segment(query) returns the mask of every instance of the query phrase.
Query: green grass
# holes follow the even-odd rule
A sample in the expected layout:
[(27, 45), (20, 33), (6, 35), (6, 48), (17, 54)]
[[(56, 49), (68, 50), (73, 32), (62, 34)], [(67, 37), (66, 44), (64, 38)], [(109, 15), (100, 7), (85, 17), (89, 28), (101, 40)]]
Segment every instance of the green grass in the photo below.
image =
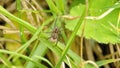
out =
[[(110, 63), (119, 61), (119, 59), (112, 59), (96, 61), (92, 61), (88, 63), (87, 62), (87, 60), (84, 60), (84, 55), (82, 59), (76, 52), (75, 52), (70, 48), (75, 40), (75, 38), (77, 34), (77, 32), (79, 32), (82, 25), (84, 21), (85, 18), (86, 20), (85, 13), (85, 6), (84, 2), (82, 6), (80, 2), (80, 4), (82, 9), (77, 15), (80, 16), (77, 20), (78, 21), (67, 22), (68, 20), (64, 19), (62, 16), (65, 15), (70, 15), (73, 11), (73, 14), (75, 14), (79, 11), (75, 11), (80, 7), (78, 4), (79, 2), (78, 3), (74, 2), (75, 5), (78, 5), (77, 7), (71, 6), (72, 9), (75, 9), (73, 10), (68, 10), (71, 8), (65, 5), (67, 5), (67, 1), (61, 0), (55, 0), (57, 1), (50, 0), (46, 0), (46, 2), (50, 9), (46, 11), (51, 11), (48, 13), (43, 10), (43, 12), (47, 14), (51, 13), (52, 14), (47, 16), (49, 17), (43, 19), (46, 19), (41, 23), (40, 21), (40, 26), (35, 27), (28, 22), (23, 19), (22, 20), (22, 15), (25, 15), (19, 10), (22, 10), (22, 8), (20, 0), (17, 0), (17, 8), (18, 12), (16, 13), (19, 15), (15, 16), (16, 15), (12, 14), (5, 9), (1, 6), (0, 7), (0, 14), (1, 14), (7, 17), (13, 22), (14, 22), (20, 25), (19, 26), (18, 28), (20, 32), (20, 36), (21, 46), (14, 51), (7, 50), (3, 49), (0, 49), (0, 57), (2, 60), (3, 64), (1, 64), (1, 66), (2, 68), (6, 68), (14, 66), (18, 67), (21, 66), (21, 68), (38, 68), (36, 67), (43, 68), (49, 68), (47, 67), (56, 68), (60, 68), (63, 62), (68, 66), (72, 68), (80, 68), (80, 64), (82, 63), (86, 63), (84, 66), (85, 68), (89, 68), (100, 67)], [(58, 40), (58, 43), (55, 47), (55, 43), (48, 40), (50, 34), (45, 33), (44, 30), (46, 31), (50, 31), (52, 30), (51, 28), (55, 23), (59, 23), (55, 26), (59, 26), (63, 25), (65, 26), (61, 28), (64, 29), (70, 29), (71, 31), (70, 35), (69, 36), (65, 35), (67, 34), (65, 30), (61, 31), (62, 33), (61, 32), (63, 39), (64, 43)], [(30, 36), (28, 40), (26, 37), (27, 36), (24, 32), (25, 30), (29, 31), (31, 36)], [(37, 15), (40, 15), (36, 13), (35, 14), (31, 12), (31, 15), (33, 15), (33, 17), (37, 18)], [(73, 30), (73, 25), (69, 27), (69, 23), (75, 24), (76, 22), (76, 27), (75, 25)], [(53, 21), (58, 18), (57, 22), (54, 23)], [(45, 27), (48, 25), (47, 30)], [(8, 55), (9, 53), (9, 57), (4, 55)], [(91, 24), (95, 24), (97, 23), (93, 23)], [(33, 6), (32, 4), (29, 5)], [(88, 26), (90, 25), (85, 24)], [(89, 13), (92, 14), (92, 12)], [(94, 35), (91, 36), (94, 37)], [(51, 53), (53, 55), (50, 55)], [(50, 23), (53, 22), (52, 24)], [(89, 24), (91, 23), (90, 21)], [(82, 41), (81, 43), (83, 43)], [(29, 13), (29, 10), (28, 11)], [(68, 11), (70, 12), (67, 12)], [(49, 53), (50, 51), (50, 54)], [(27, 54), (28, 53), (30, 54)], [(48, 57), (49, 56), (51, 57)], [(84, 61), (81, 61), (82, 60)]]

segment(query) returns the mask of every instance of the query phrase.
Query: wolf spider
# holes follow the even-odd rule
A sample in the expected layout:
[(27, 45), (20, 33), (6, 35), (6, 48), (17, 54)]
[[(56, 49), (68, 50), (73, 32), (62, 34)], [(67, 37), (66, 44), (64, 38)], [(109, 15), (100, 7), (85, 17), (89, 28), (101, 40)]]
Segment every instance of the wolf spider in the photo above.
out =
[(58, 41), (60, 38), (59, 36), (61, 36), (61, 31), (59, 27), (57, 26), (56, 25), (56, 19), (54, 23), (53, 22), (54, 26), (54, 27), (52, 31), (51, 30), (51, 34), (49, 38), (49, 39), (51, 42), (55, 42), (56, 44), (54, 45), (57, 45)]

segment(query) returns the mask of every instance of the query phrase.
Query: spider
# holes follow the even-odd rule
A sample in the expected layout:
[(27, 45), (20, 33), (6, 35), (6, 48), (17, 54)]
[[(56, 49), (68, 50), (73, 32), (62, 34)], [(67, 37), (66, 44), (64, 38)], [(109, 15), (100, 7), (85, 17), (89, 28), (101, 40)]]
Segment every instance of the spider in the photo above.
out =
[(57, 27), (55, 27), (52, 31), (50, 38), (50, 41), (54, 42), (58, 42), (58, 39), (61, 32), (59, 28)]
[(55, 20), (54, 25), (54, 27), (52, 31), (51, 30), (51, 34), (49, 38), (49, 39), (51, 42), (55, 42), (56, 44), (54, 45), (57, 45), (59, 39), (61, 34), (61, 31), (59, 27), (57, 26), (56, 25), (57, 20)]

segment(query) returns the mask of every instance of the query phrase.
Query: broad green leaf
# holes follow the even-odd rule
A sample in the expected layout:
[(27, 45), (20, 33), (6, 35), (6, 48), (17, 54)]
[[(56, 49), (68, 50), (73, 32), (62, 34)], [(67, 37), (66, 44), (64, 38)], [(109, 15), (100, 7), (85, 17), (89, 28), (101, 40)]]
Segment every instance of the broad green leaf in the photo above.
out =
[[(114, 30), (113, 25), (116, 28), (120, 27), (119, 22), (117, 22), (119, 13), (119, 11), (118, 7), (111, 7), (115, 5), (116, 5), (112, 0), (108, 1), (104, 0), (93, 0), (95, 1), (90, 1), (89, 4), (90, 5), (89, 8), (89, 13), (88, 11), (89, 16), (94, 17), (98, 17), (103, 14), (106, 16), (101, 17), (103, 18), (98, 19), (94, 20), (96, 19), (87, 19), (86, 17), (86, 24), (84, 34), (85, 38), (89, 39), (93, 39), (97, 41), (97, 42), (104, 43), (119, 43), (120, 41), (119, 37), (120, 38), (119, 34), (120, 34), (115, 28)], [(82, 11), (83, 12), (84, 7), (85, 9), (85, 5), (83, 4), (79, 4), (71, 8), (70, 13), (70, 15), (74, 16), (78, 16), (79, 14), (79, 18)], [(70, 20), (66, 22), (66, 28), (72, 31), (73, 31), (73, 30), (77, 23), (78, 19), (74, 19), (76, 20)], [(81, 36), (82, 26), (81, 24), (81, 27), (80, 27), (78, 32), (77, 35)], [(111, 8), (115, 8), (107, 14), (105, 15), (104, 13), (108, 11), (109, 10), (111, 10)], [(110, 25), (111, 23), (113, 26)]]

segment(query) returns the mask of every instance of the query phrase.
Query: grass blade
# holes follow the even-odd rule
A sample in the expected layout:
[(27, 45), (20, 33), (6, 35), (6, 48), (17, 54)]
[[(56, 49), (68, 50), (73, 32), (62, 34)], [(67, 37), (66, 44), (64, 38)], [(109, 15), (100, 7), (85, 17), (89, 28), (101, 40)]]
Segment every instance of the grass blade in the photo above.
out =
[(34, 61), (34, 60), (24, 55), (18, 54), (18, 53), (5, 50), (0, 50), (1, 53), (5, 53), (15, 55), (23, 58), (32, 62), (36, 64), (36, 66), (43, 68), (45, 68), (47, 67), (43, 65)]
[(83, 21), (85, 16), (85, 13), (83, 13), (83, 14), (79, 20), (71, 36), (69, 40), (68, 39), (68, 43), (67, 43), (65, 48), (63, 52), (62, 53), (62, 57), (61, 55), (60, 59), (56, 65), (55, 68), (59, 68), (65, 56), (69, 49), (71, 44), (74, 39), (76, 34), (79, 29), (79, 28)]
[(46, 1), (48, 4), (53, 14), (56, 13), (57, 14), (61, 14), (61, 11), (57, 8), (59, 7), (56, 7), (52, 0), (46, 0)]
[(2, 14), (6, 16), (10, 19), (14, 21), (15, 21), (15, 22), (20, 24), (26, 28), (32, 33), (34, 33), (36, 30), (36, 28), (27, 22), (13, 15), (6, 10), (1, 6), (0, 7), (0, 14)]

